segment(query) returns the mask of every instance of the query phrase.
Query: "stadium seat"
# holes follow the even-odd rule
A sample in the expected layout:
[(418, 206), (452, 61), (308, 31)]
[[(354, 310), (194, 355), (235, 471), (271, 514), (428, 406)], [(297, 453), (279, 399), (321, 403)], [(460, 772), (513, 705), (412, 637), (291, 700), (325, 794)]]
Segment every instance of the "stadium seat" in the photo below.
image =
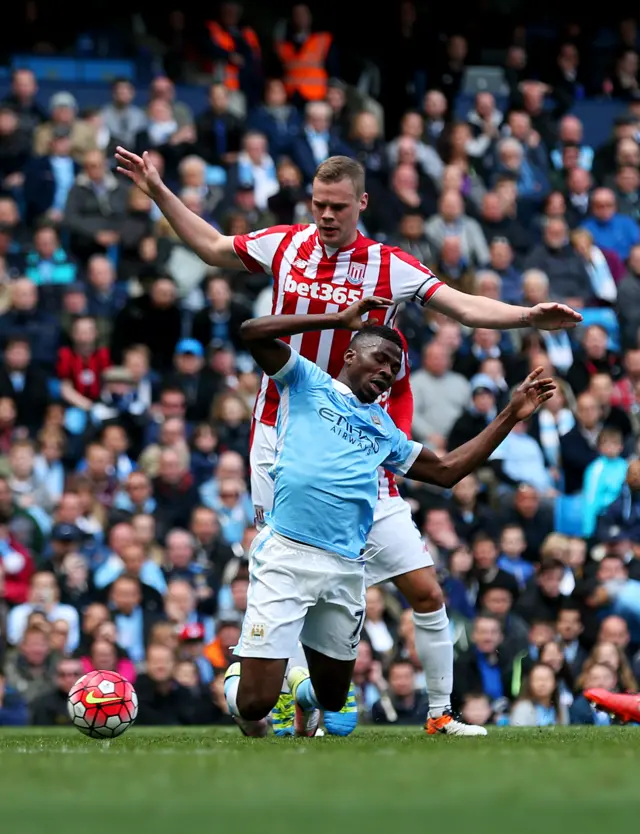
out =
[(569, 536), (582, 536), (583, 527), (582, 508), (583, 505), (582, 494), (576, 495), (560, 495), (556, 498), (554, 508), (554, 525), (556, 532)]
[(75, 82), (79, 80), (79, 62), (72, 58), (50, 56), (36, 56), (23, 54), (12, 56), (12, 69), (30, 69), (39, 81)]
[(465, 69), (461, 86), (461, 94), (474, 95), (480, 92), (490, 92), (497, 96), (507, 95), (509, 91), (505, 77), (504, 68), (497, 66), (492, 67), (482, 66), (470, 66)]
[(625, 112), (626, 106), (624, 102), (607, 100), (608, 101), (580, 101), (569, 111), (583, 122), (585, 141), (595, 148), (611, 138), (613, 124), (616, 118)]
[(586, 308), (581, 311), (583, 318), (583, 322), (582, 327), (588, 327), (592, 325), (598, 325), (602, 327), (606, 330), (609, 337), (609, 349), (616, 352), (620, 351), (620, 334), (619, 323), (614, 310), (610, 308)]
[(134, 63), (126, 60), (108, 60), (91, 59), (80, 61), (80, 76), (79, 80), (89, 83), (106, 83), (110, 84), (115, 78), (125, 78), (131, 81), (135, 81), (136, 75)]

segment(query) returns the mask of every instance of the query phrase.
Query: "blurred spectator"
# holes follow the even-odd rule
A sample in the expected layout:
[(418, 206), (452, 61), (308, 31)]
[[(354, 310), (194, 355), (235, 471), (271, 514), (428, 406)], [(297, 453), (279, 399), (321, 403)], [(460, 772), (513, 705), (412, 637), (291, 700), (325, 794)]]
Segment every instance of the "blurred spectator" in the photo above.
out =
[(72, 93), (65, 91), (61, 91), (54, 94), (48, 102), (49, 120), (36, 127), (33, 138), (33, 149), (36, 156), (45, 156), (52, 147), (52, 140), (55, 136), (62, 137), (64, 130), (68, 131), (71, 155), (77, 162), (81, 162), (88, 151), (96, 150), (96, 138), (95, 131), (91, 125), (78, 117), (78, 104)]
[(174, 680), (175, 662), (171, 650), (164, 645), (152, 644), (148, 650), (146, 661), (146, 672), (137, 678), (136, 687), (139, 703), (138, 724), (143, 725), (183, 725), (193, 723), (196, 716), (195, 707), (187, 689)]
[(69, 653), (77, 647), (79, 640), (79, 621), (78, 612), (72, 606), (59, 603), (60, 592), (55, 576), (47, 570), (33, 574), (31, 578), (27, 602), (18, 605), (11, 610), (7, 623), (7, 640), (13, 645), (18, 645), (28, 630), (28, 624), (29, 616), (34, 612), (41, 612), (50, 623), (56, 620), (65, 620), (69, 625), (69, 634), (67, 640), (66, 649)]
[(353, 156), (353, 151), (341, 139), (336, 136), (331, 126), (331, 107), (324, 101), (311, 101), (305, 107), (303, 124), (298, 135), (292, 142), (291, 155), (293, 160), (300, 170), (306, 184), (311, 183), (317, 166), (330, 156), (337, 155)]
[(551, 667), (543, 663), (534, 665), (529, 674), (527, 684), (520, 699), (515, 703), (511, 713), (510, 722), (513, 726), (555, 726), (569, 723), (567, 713), (560, 701), (558, 685), (554, 671)]
[(388, 675), (389, 681), (389, 690), (373, 705), (371, 713), (373, 722), (381, 724), (416, 725), (422, 725), (426, 719), (428, 705), (425, 694), (416, 691), (414, 680), (414, 668), (409, 660), (398, 660), (391, 664)]
[(414, 398), (414, 415), (412, 429), (416, 439), (428, 445), (434, 442), (432, 438), (436, 436), (446, 438), (470, 400), (470, 389), (468, 381), (460, 374), (451, 371), (451, 355), (444, 344), (435, 339), (423, 349), (423, 368), (412, 373), (411, 382)]
[(100, 151), (87, 151), (82, 160), (83, 172), (77, 176), (75, 182), (69, 191), (64, 211), (64, 224), (70, 233), (71, 247), (81, 262), (86, 263), (91, 255), (108, 253), (119, 241), (126, 210), (126, 190), (120, 181), (107, 169), (104, 154)]
[(82, 665), (76, 660), (61, 658), (57, 663), (55, 671), (54, 688), (50, 691), (36, 698), (31, 705), (31, 723), (36, 726), (63, 726), (71, 724), (67, 706), (67, 700), (70, 689), (83, 674)]

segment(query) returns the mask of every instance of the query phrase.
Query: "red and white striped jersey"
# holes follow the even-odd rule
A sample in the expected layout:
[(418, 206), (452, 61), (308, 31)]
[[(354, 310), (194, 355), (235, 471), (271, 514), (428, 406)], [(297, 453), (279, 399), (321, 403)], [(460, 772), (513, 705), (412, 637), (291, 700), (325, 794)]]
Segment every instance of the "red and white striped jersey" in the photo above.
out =
[[(403, 344), (403, 356), (401, 368), (391, 389), (383, 394), (377, 401), (388, 412), (397, 427), (410, 437), (413, 418), (413, 396), (410, 384), (410, 370), (407, 343), (402, 333), (398, 331)], [(378, 473), (379, 484), (378, 495), (379, 499), (398, 497), (399, 492), (394, 473), (379, 466)]]
[[(336, 250), (324, 246), (319, 239), (316, 225), (282, 225), (234, 237), (234, 249), (248, 271), (271, 274), (274, 282), (272, 314), (319, 314), (339, 312), (364, 297), (379, 296), (396, 302), (390, 309), (371, 311), (369, 320), (392, 325), (400, 303), (417, 299), (424, 305), (443, 284), (418, 260), (400, 249), (368, 239), (359, 233), (354, 244)], [(348, 331), (323, 331), (296, 335), (287, 340), (295, 350), (336, 378), (342, 367), (344, 354), (353, 335)], [(279, 397), (275, 383), (264, 375), (254, 411), (255, 419), (273, 427), (276, 423)]]

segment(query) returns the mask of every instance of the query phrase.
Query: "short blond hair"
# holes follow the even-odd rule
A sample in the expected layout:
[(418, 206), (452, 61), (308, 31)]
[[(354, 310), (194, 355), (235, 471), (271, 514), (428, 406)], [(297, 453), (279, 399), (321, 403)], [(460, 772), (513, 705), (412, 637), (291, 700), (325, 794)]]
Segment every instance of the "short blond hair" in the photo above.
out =
[(365, 172), (364, 168), (358, 161), (345, 156), (332, 156), (319, 165), (316, 171), (314, 178), (324, 183), (335, 183), (348, 178), (352, 183), (357, 197), (359, 198), (365, 192)]

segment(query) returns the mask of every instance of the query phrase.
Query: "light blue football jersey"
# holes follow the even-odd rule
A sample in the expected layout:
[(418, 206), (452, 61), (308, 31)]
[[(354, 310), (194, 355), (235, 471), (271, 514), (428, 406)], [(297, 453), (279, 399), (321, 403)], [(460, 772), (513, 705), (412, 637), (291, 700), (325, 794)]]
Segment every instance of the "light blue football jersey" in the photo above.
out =
[(270, 473), (275, 480), (273, 509), (265, 518), (268, 525), (281, 535), (354, 559), (361, 555), (372, 524), (378, 489), (377, 467), (381, 465), (401, 474), (408, 472), (423, 447), (409, 440), (379, 405), (361, 403), (347, 386), (333, 378), (292, 349), (289, 361), (273, 378), (282, 394), (278, 412), (276, 457)]

